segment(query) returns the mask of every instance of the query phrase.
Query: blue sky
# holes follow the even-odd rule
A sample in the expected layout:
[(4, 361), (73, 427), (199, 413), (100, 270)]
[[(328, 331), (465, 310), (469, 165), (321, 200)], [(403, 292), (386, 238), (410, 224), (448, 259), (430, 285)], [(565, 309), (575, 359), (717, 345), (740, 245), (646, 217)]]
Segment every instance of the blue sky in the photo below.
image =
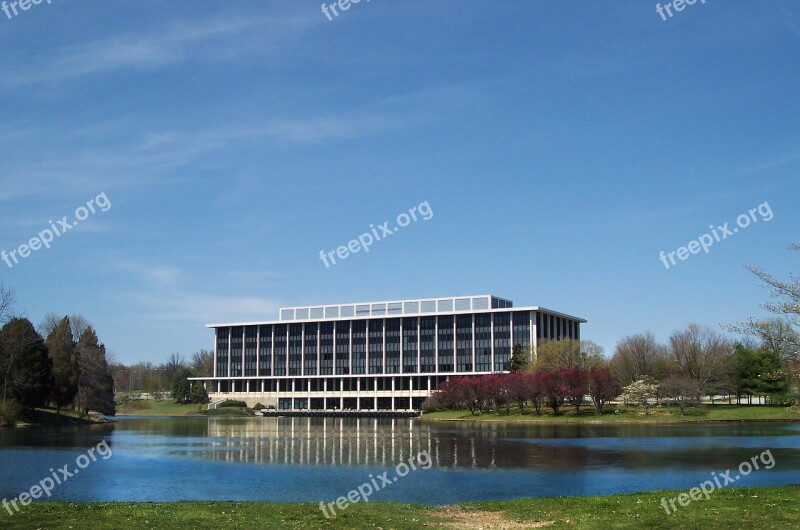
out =
[[(363, 1), (329, 22), (317, 2), (229, 1), (221, 3), (52, 0), (9, 18), (0, 11), (0, 248), (10, 252), (102, 192), (112, 204), (11, 267), (0, 261), (0, 281), (16, 291), (21, 312), (38, 323), (47, 312), (84, 314), (119, 361), (163, 361), (169, 354), (213, 347), (208, 322), (276, 319), (278, 306), (488, 293), (588, 318), (583, 334), (611, 351), (621, 336), (651, 330), (662, 340), (691, 321), (714, 326), (764, 314), (759, 306), (770, 294), (743, 266), (755, 263), (783, 276), (797, 271), (798, 254), (785, 248), (797, 239), (800, 156), (800, 6), (787, 0), (764, 3), (713, 0), (691, 6), (664, 22), (651, 2), (547, 2)], [(319, 258), (319, 250), (331, 250), (426, 200), (434, 214), (327, 269)], [(666, 270), (658, 252), (669, 252), (766, 201), (774, 214)]]

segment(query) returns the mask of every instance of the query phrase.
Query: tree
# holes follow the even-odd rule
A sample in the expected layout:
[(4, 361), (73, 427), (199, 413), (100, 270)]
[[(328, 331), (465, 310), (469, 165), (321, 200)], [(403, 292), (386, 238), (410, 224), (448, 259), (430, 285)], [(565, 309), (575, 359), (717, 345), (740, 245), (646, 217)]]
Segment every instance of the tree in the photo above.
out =
[(526, 403), (530, 398), (531, 394), (531, 389), (535, 384), (533, 374), (521, 372), (513, 372), (506, 375), (504, 379), (508, 393), (509, 401), (515, 403), (519, 408), (520, 414), (524, 413), (524, 407)]
[(782, 362), (786, 362), (794, 360), (800, 360), (800, 336), (792, 326), (792, 322), (786, 318), (776, 318), (765, 320), (757, 320), (752, 318), (743, 323), (726, 326), (728, 330), (760, 339), (764, 348), (776, 353)]
[(625, 402), (632, 402), (644, 408), (645, 415), (649, 415), (650, 411), (651, 401), (654, 401), (658, 395), (658, 385), (654, 379), (646, 375), (644, 378), (624, 387), (622, 397)]
[(732, 343), (707, 327), (691, 324), (685, 330), (674, 333), (670, 338), (670, 355), (676, 372), (697, 382), (698, 390), (697, 400), (699, 401), (700, 394), (705, 393), (713, 394), (713, 389), (731, 370), (734, 348)]
[(2, 284), (0, 284), (0, 324), (5, 324), (11, 317), (12, 312), (16, 302), (16, 298), (14, 293), (12, 290), (8, 289)]
[(648, 332), (644, 334), (638, 334), (625, 337), (618, 342), (610, 362), (610, 366), (622, 384), (626, 385), (641, 379), (646, 376), (661, 379), (665, 376), (668, 360), (666, 348), (657, 342), (652, 333)]
[(53, 387), (53, 381), (51, 373), (52, 363), (48, 355), (48, 351), (43, 339), (36, 331), (33, 325), (29, 320), (21, 318), (11, 318), (0, 331), (0, 366), (3, 383), (3, 405), (9, 396), (23, 405), (30, 407), (41, 407), (45, 405)]
[(563, 404), (567, 394), (567, 388), (562, 378), (562, 370), (549, 370), (537, 373), (541, 391), (549, 406), (553, 411), (554, 415), (558, 415), (560, 406)]
[(190, 395), (190, 399), (192, 403), (204, 404), (209, 402), (209, 397), (205, 387), (203, 383), (198, 381), (193, 384)]
[(91, 327), (91, 323), (84, 316), (80, 314), (73, 314), (69, 316), (71, 332), (74, 338), (79, 339), (83, 334), (85, 330)]
[(191, 368), (193, 372), (199, 376), (209, 376), (213, 375), (213, 352), (202, 349), (192, 355)]
[[(767, 303), (762, 306), (770, 312), (786, 317), (796, 329), (800, 324), (800, 277), (790, 274), (789, 280), (782, 280), (769, 273), (760, 267), (748, 265), (747, 269), (772, 288), (771, 295), (779, 300), (774, 303)], [(782, 336), (780, 342), (786, 341), (785, 345), (795, 359), (800, 351), (800, 336), (796, 332)], [(741, 326), (744, 333), (749, 331), (763, 339), (761, 333), (764, 329), (758, 325), (758, 321), (752, 321)], [(792, 250), (800, 250), (800, 243), (793, 243), (788, 247)]]
[(561, 376), (565, 389), (565, 397), (568, 403), (575, 406), (576, 414), (579, 414), (579, 410), (584, 401), (585, 395), (589, 392), (588, 377), (588, 370), (581, 368), (570, 368), (561, 371)]
[(174, 376), (178, 372), (182, 369), (186, 368), (186, 363), (184, 357), (177, 353), (174, 353), (170, 355), (165, 364), (166, 376), (168, 380), (173, 380)]
[(589, 369), (603, 362), (602, 348), (591, 341), (580, 341), (572, 339), (548, 340), (538, 346), (536, 360), (532, 367), (534, 372), (575, 368)]
[(598, 367), (593, 369), (589, 372), (588, 385), (588, 391), (592, 399), (597, 414), (602, 415), (603, 408), (606, 403), (618, 397), (622, 392), (622, 387), (618, 379), (608, 367)]
[(191, 382), (187, 379), (193, 375), (190, 370), (186, 368), (182, 368), (176, 371), (172, 379), (172, 396), (175, 401), (179, 403), (184, 403), (191, 400)]
[(51, 399), (56, 405), (58, 415), (62, 407), (73, 402), (78, 390), (79, 374), (78, 356), (71, 331), (69, 318), (65, 316), (47, 337), (46, 343), (52, 363), (52, 372), (54, 379), (54, 384)]
[(52, 312), (48, 312), (42, 320), (38, 328), (40, 334), (44, 337), (48, 337), (57, 327), (63, 318)]
[(543, 392), (540, 374), (525, 374), (528, 383), (527, 388), (527, 393), (528, 399), (533, 406), (536, 416), (541, 415), (541, 410), (546, 400), (546, 397)]
[(700, 386), (697, 380), (691, 378), (684, 375), (674, 374), (667, 377), (660, 385), (662, 394), (673, 401), (679, 408), (681, 415), (685, 415), (685, 410), (688, 405), (697, 405), (697, 398), (700, 394)]
[(530, 350), (518, 343), (513, 346), (511, 359), (509, 365), (509, 372), (520, 372), (526, 370), (530, 364)]
[(105, 346), (99, 343), (96, 333), (91, 326), (87, 326), (81, 334), (76, 347), (78, 353), (79, 375), (78, 390), (75, 402), (85, 415), (92, 410), (108, 415), (115, 415), (114, 384), (106, 357)]

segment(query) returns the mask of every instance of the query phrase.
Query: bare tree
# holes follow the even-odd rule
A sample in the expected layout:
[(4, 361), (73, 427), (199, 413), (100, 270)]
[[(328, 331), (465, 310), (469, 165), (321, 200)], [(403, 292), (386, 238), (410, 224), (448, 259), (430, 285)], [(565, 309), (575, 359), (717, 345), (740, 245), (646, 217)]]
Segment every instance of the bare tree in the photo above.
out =
[(7, 322), (12, 316), (12, 312), (16, 302), (16, 298), (14, 293), (12, 290), (8, 289), (2, 284), (0, 284), (0, 324)]
[(195, 375), (200, 376), (211, 376), (213, 373), (213, 352), (203, 349), (200, 350), (192, 355), (191, 368)]
[(625, 337), (618, 342), (611, 360), (611, 367), (615, 374), (619, 378), (623, 385), (628, 385), (647, 376), (657, 379), (662, 379), (666, 372), (667, 360), (667, 354), (666, 347), (658, 343), (651, 331), (644, 334), (638, 334)]
[(185, 358), (181, 355), (177, 353), (173, 353), (168, 357), (167, 361), (164, 366), (166, 370), (165, 374), (168, 381), (172, 381), (173, 376), (181, 369), (186, 367), (186, 363)]
[(685, 410), (688, 405), (698, 405), (697, 398), (700, 394), (700, 389), (697, 381), (681, 375), (670, 375), (660, 385), (660, 394), (662, 394), (675, 403), (679, 408), (681, 415), (685, 415)]
[[(788, 280), (781, 280), (758, 266), (749, 266), (746, 268), (771, 288), (771, 295), (779, 300), (774, 303), (765, 303), (762, 307), (775, 314), (784, 316), (783, 318), (768, 320), (750, 319), (744, 323), (727, 326), (730, 331), (753, 336), (760, 338), (768, 348), (780, 355), (783, 360), (800, 360), (800, 335), (795, 328), (800, 328), (800, 276), (790, 274)], [(789, 245), (789, 250), (800, 250), (800, 242)]]
[(92, 327), (90, 322), (83, 315), (79, 314), (74, 314), (69, 316), (72, 333), (76, 341), (83, 335), (83, 332)]
[(573, 368), (590, 369), (604, 364), (603, 348), (590, 340), (560, 339), (545, 341), (537, 347), (536, 360), (528, 369), (536, 372), (557, 369), (568, 369)]
[(698, 400), (701, 393), (706, 393), (712, 390), (719, 382), (724, 380), (732, 368), (734, 347), (729, 340), (705, 326), (691, 324), (685, 330), (674, 333), (670, 338), (670, 355), (677, 371), (677, 375), (684, 376), (694, 381), (698, 386)]
[(800, 360), (800, 334), (794, 329), (790, 320), (786, 318), (777, 318), (765, 320), (758, 320), (752, 318), (743, 323), (725, 326), (729, 331), (746, 335), (760, 339), (764, 347), (777, 354), (782, 361)]
[(53, 332), (59, 324), (63, 318), (63, 316), (59, 316), (53, 312), (48, 312), (38, 326), (38, 330), (41, 335), (46, 338)]

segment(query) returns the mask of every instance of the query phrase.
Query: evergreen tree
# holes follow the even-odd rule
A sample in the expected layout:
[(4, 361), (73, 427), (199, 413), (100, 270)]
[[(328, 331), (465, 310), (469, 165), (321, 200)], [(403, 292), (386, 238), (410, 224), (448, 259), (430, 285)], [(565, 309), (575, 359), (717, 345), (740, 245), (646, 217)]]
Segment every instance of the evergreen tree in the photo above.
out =
[(72, 334), (69, 318), (65, 316), (48, 336), (46, 342), (52, 362), (52, 372), (54, 379), (54, 387), (50, 398), (56, 405), (58, 415), (62, 407), (73, 402), (78, 390), (79, 374), (78, 356)]
[(195, 382), (191, 389), (190, 398), (191, 402), (194, 403), (204, 404), (209, 402), (209, 397), (205, 387), (202, 382)]
[(9, 398), (13, 398), (21, 404), (30, 407), (41, 407), (45, 405), (53, 387), (53, 379), (51, 373), (52, 365), (45, 342), (28, 319), (14, 318), (7, 322), (0, 331), (0, 375), (3, 385), (3, 403)]
[(105, 346), (99, 343), (95, 330), (89, 326), (84, 329), (76, 346), (78, 355), (79, 373), (78, 391), (75, 402), (85, 415), (92, 410), (108, 415), (115, 415), (114, 387), (112, 375), (107, 362)]
[(528, 367), (530, 363), (530, 357), (527, 349), (518, 343), (513, 346), (511, 359), (508, 366), (508, 370), (511, 372), (518, 372), (525, 371)]
[(187, 378), (193, 376), (190, 370), (186, 368), (181, 368), (174, 374), (172, 382), (172, 396), (175, 401), (179, 403), (185, 403), (191, 399), (191, 384)]

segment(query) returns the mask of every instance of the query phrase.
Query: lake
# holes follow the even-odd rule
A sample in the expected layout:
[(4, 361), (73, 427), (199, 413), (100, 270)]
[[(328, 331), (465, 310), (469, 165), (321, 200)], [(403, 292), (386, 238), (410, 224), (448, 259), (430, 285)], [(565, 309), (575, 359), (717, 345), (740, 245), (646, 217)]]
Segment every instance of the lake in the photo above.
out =
[[(64, 482), (52, 486), (49, 500), (110, 501), (240, 500), (314, 502), (334, 500), (365, 483), (378, 485), (369, 500), (441, 504), (468, 501), (543, 496), (594, 495), (669, 488), (688, 489), (729, 469), (731, 478), (739, 475), (739, 464), (768, 450), (770, 458), (756, 459), (760, 468), (736, 480), (735, 486), (800, 484), (800, 423), (765, 423), (577, 425), (531, 425), (484, 423), (426, 422), (416, 419), (124, 417), (116, 423), (97, 426), (0, 430), (0, 498), (11, 498), (54, 475)], [(111, 452), (86, 453), (104, 440)]]

